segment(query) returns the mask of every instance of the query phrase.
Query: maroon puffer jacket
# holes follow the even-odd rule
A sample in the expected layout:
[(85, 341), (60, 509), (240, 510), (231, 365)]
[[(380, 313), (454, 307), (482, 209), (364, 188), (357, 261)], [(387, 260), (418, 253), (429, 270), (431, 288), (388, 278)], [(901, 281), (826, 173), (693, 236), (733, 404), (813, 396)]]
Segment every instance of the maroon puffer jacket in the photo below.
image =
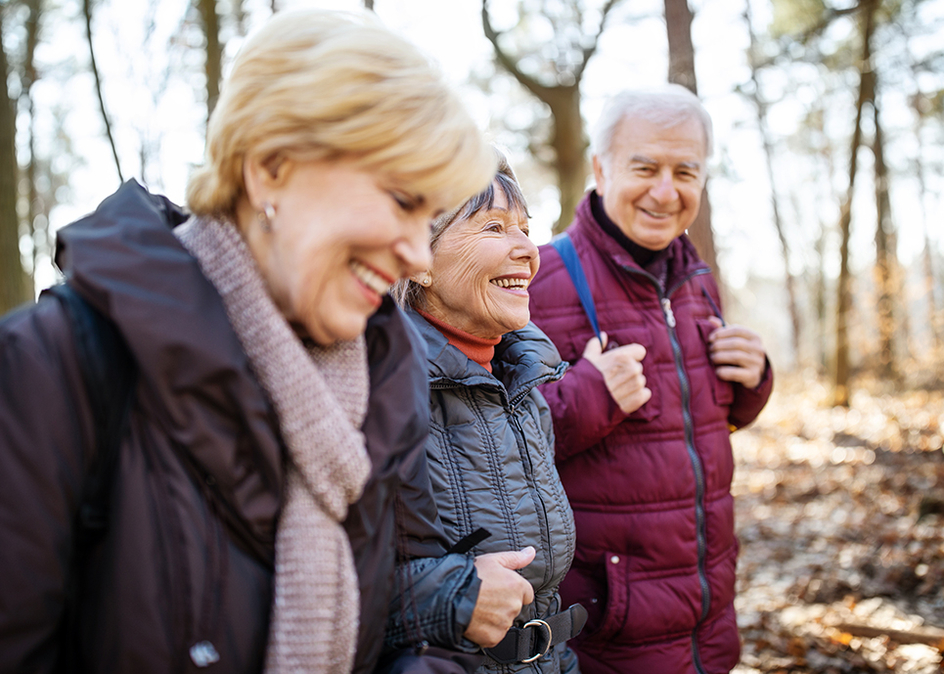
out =
[(572, 367), (564, 379), (541, 387), (554, 416), (558, 469), (575, 514), (578, 547), (572, 570), (560, 588), (565, 605), (579, 600), (591, 612), (587, 627), (575, 645), (584, 674), (598, 672), (727, 673), (738, 661), (740, 648), (733, 606), (737, 550), (730, 490), (733, 468), (729, 426), (740, 427), (752, 421), (763, 407), (773, 386), (769, 365), (758, 389), (750, 390), (718, 379), (709, 360), (707, 339), (713, 328), (707, 318), (717, 313), (720, 300), (715, 281), (685, 235), (672, 242), (666, 287), (636, 264), (628, 253), (594, 221), (589, 196), (582, 201), (569, 233), (587, 275), (602, 329), (616, 344), (640, 343), (648, 350), (642, 366), (653, 398), (627, 417), (609, 395), (601, 374), (580, 356), (593, 333), (565, 267), (553, 246), (541, 247), (542, 269), (530, 287), (532, 320), (546, 332)]

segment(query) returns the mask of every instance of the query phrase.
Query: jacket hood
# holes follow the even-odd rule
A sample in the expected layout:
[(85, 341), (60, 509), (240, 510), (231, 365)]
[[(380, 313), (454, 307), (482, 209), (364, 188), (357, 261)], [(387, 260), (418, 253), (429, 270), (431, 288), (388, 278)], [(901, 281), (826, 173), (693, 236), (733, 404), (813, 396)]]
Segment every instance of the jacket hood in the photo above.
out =
[(568, 367), (561, 359), (556, 347), (539, 328), (530, 322), (522, 329), (506, 333), (495, 348), (491, 374), (467, 357), (421, 315), (413, 310), (407, 310), (407, 314), (414, 322), (426, 344), (428, 361), (428, 372), (431, 385), (438, 384), (472, 386), (486, 386), (503, 388), (509, 401), (514, 401), (527, 394), (538, 385), (561, 378)]
[(203, 478), (212, 476), (215, 487), (251, 532), (251, 536), (266, 547), (272, 544), (282, 482), (281, 444), (274, 415), (228, 320), (219, 294), (202, 273), (197, 262), (174, 237), (173, 228), (187, 219), (187, 214), (164, 197), (153, 195), (132, 179), (101, 203), (96, 211), (59, 231), (56, 260), (70, 285), (117, 326), (133, 355), (139, 370), (138, 404), (160, 424)]

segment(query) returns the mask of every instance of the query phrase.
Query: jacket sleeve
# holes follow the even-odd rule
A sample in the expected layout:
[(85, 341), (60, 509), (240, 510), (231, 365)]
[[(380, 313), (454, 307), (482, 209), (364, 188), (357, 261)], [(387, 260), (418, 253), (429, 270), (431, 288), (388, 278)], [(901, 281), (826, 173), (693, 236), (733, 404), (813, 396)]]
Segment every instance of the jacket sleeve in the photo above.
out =
[(449, 554), (436, 558), (418, 558), (399, 564), (385, 638), (385, 649), (397, 649), (424, 641), (432, 645), (473, 653), (478, 650), (478, 646), (462, 636), (471, 620), (481, 583), (475, 571), (473, 555)]
[(744, 427), (754, 421), (767, 402), (772, 392), (773, 384), (773, 373), (769, 358), (766, 362), (765, 370), (760, 384), (752, 389), (748, 389), (741, 385), (734, 385), (734, 399), (730, 408), (728, 420), (730, 425), (737, 429)]
[(578, 359), (560, 380), (542, 385), (539, 389), (550, 406), (556, 440), (555, 450), (556, 462), (561, 462), (601, 442), (627, 416), (620, 408), (607, 389), (603, 376), (595, 366), (584, 359)]
[(86, 460), (84, 447), (91, 445), (91, 417), (74, 354), (61, 348), (64, 341), (72, 338), (57, 301), (42, 299), (38, 305), (11, 313), (0, 324), (0, 541), (0, 569), (4, 569), (0, 590), (0, 671), (53, 672), (58, 655), (58, 629), (64, 612), (69, 564), (73, 543), (72, 524), (79, 501)]
[(577, 655), (566, 641), (556, 647), (558, 649), (560, 661), (560, 670), (561, 674), (579, 674), (580, 670)]

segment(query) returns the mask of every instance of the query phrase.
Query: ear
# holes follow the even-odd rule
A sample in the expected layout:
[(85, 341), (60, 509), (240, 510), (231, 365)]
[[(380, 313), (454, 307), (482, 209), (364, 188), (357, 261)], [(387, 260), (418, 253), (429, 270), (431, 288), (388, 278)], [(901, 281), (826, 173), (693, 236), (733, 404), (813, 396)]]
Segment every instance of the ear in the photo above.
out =
[(596, 185), (595, 190), (599, 196), (603, 197), (605, 189), (605, 178), (603, 166), (603, 162), (598, 155), (594, 154), (592, 160), (593, 171)]
[(285, 185), (294, 163), (291, 159), (278, 157), (267, 160), (247, 157), (243, 162), (243, 177), (248, 200), (253, 209), (257, 211), (261, 210), (264, 203), (276, 204), (278, 200), (276, 195)]

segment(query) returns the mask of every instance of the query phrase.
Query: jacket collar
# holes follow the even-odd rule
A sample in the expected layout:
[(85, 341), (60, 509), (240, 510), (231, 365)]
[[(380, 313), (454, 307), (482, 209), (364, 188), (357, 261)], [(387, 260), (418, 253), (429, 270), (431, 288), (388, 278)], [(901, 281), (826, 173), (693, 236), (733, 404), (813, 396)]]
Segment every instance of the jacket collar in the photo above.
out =
[[(586, 194), (577, 207), (574, 220), (568, 231), (571, 235), (584, 238), (605, 257), (612, 261), (615, 266), (622, 269), (631, 269), (642, 272), (644, 271), (626, 250), (597, 223), (593, 214), (591, 198), (596, 193), (592, 190)], [(683, 233), (672, 241), (666, 249), (666, 259), (671, 261), (666, 287), (670, 287), (679, 279), (687, 276), (698, 269), (708, 269), (707, 264), (702, 261), (687, 235)]]
[(428, 372), (431, 386), (451, 387), (458, 386), (483, 386), (502, 389), (509, 401), (514, 401), (527, 394), (538, 385), (562, 377), (568, 364), (561, 361), (558, 351), (549, 338), (532, 323), (519, 330), (507, 333), (495, 348), (495, 356), (492, 362), (493, 370), (491, 374), (468, 358), (417, 312), (408, 309), (407, 314), (412, 319), (427, 346)]

